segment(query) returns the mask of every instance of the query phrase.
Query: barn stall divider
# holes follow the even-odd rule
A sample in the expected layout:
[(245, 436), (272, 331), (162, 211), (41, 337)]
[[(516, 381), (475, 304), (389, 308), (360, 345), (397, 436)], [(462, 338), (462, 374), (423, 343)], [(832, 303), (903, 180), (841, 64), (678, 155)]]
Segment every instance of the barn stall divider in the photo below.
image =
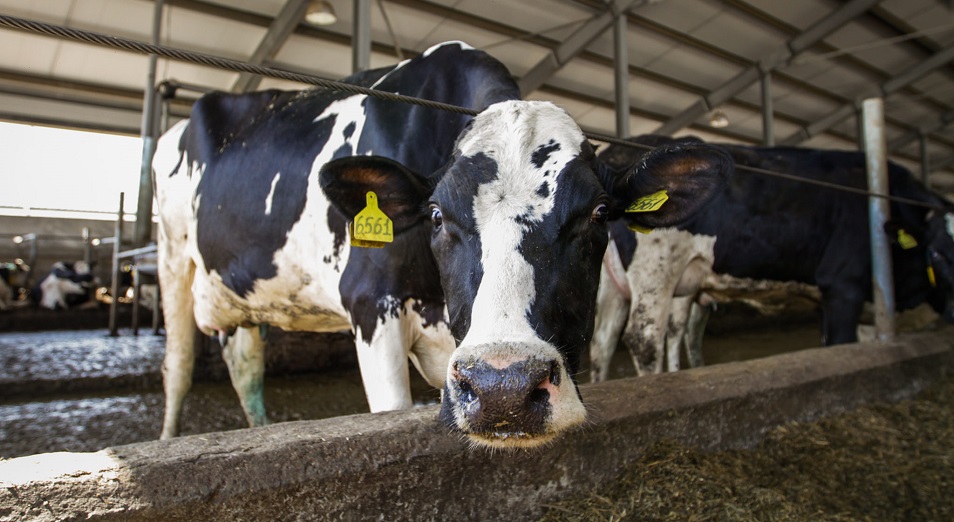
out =
[(437, 424), (437, 405), (407, 411), (358, 415), (315, 421), (304, 421), (115, 447), (92, 453), (51, 453), (0, 461), (0, 518), (13, 520), (106, 519), (140, 520), (316, 519), (368, 520), (525, 519), (542, 514), (545, 504), (572, 494), (582, 494), (615, 477), (626, 463), (634, 461), (654, 442), (666, 438), (708, 451), (757, 445), (768, 429), (790, 422), (813, 420), (873, 402), (904, 400), (951, 371), (954, 328), (947, 326), (933, 332), (904, 335), (891, 342), (842, 345), (653, 376), (617, 380), (580, 387), (591, 416), (586, 426), (537, 451), (496, 451), (474, 449)]

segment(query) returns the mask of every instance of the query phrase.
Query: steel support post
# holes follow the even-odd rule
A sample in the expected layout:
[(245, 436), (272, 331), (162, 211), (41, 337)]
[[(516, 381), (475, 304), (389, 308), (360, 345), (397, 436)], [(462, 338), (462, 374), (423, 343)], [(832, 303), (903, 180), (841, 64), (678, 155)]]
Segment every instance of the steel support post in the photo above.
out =
[(371, 33), (370, 27), (371, 17), (371, 0), (353, 0), (353, 6), (354, 20), (352, 48), (352, 72), (358, 72), (366, 70), (370, 68)]
[[(143, 113), (141, 131), (143, 143), (142, 159), (134, 235), (134, 244), (143, 245), (150, 241), (152, 233), (152, 211), (154, 198), (151, 167), (156, 147), (156, 115), (158, 107), (156, 101), (156, 73), (158, 56), (150, 53), (148, 61), (147, 77), (144, 88)], [(159, 45), (164, 0), (155, 0), (152, 31), (152, 45)]]
[(763, 122), (763, 145), (767, 147), (771, 147), (775, 145), (774, 127), (774, 110), (772, 96), (772, 76), (770, 71), (762, 72), (761, 83), (762, 120)]
[[(895, 336), (895, 302), (890, 245), (883, 226), (890, 218), (890, 208), (888, 200), (881, 197), (869, 196), (869, 213), (871, 252), (876, 338), (881, 341), (891, 341)], [(883, 98), (868, 98), (862, 102), (862, 112), (864, 124), (864, 137), (868, 184), (868, 188), (871, 193), (884, 196), (889, 194), (883, 102)]]
[(930, 166), (928, 148), (928, 142), (927, 133), (923, 132), (919, 132), (919, 141), (920, 161), (922, 182), (927, 187), (929, 187)]
[(616, 19), (614, 25), (614, 66), (616, 109), (616, 130), (618, 138), (627, 138), (630, 134), (629, 118), (630, 114), (629, 81), (629, 66), (627, 36), (628, 24), (626, 15), (621, 13)]

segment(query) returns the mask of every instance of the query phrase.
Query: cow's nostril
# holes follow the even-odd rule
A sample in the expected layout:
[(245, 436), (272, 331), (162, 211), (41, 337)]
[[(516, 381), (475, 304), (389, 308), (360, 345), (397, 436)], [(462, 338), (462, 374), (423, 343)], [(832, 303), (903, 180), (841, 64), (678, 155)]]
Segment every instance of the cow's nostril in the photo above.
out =
[(476, 399), (476, 395), (472, 386), (467, 380), (459, 380), (458, 383), (459, 397), (462, 402), (472, 402)]
[(531, 404), (545, 404), (549, 401), (550, 395), (549, 391), (546, 388), (539, 387), (530, 392), (528, 396), (528, 402)]
[(553, 361), (550, 366), (549, 377), (549, 382), (554, 386), (560, 386), (561, 381), (561, 377), (560, 368), (557, 362)]

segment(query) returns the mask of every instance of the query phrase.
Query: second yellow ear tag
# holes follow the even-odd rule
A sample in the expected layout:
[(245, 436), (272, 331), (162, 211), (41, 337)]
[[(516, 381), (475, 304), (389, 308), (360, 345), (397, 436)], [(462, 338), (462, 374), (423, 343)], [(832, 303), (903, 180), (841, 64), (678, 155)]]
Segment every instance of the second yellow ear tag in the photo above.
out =
[(366, 193), (367, 206), (355, 216), (354, 220), (349, 226), (352, 246), (370, 248), (380, 248), (393, 241), (393, 225), (391, 220), (379, 209), (377, 197), (373, 190)]
[(669, 198), (666, 190), (662, 190), (655, 193), (645, 196), (639, 198), (627, 208), (625, 209), (625, 213), (650, 212), (658, 210)]
[(635, 224), (630, 224), (626, 226), (630, 230), (643, 234), (647, 234), (651, 233), (654, 229), (640, 226)]
[(902, 229), (899, 229), (897, 238), (901, 248), (907, 250), (916, 247), (918, 243), (914, 237)]

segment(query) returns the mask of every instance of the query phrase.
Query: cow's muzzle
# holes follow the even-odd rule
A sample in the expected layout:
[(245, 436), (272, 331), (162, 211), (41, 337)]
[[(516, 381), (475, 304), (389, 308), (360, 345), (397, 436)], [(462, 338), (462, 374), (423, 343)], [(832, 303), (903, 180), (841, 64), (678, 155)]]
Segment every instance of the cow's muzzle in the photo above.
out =
[(466, 434), (471, 441), (480, 446), (497, 447), (534, 447), (550, 441), (567, 428), (582, 423), (585, 418), (585, 411), (577, 393), (575, 385), (569, 377), (557, 353), (514, 357), (513, 350), (505, 349), (502, 356), (499, 350), (475, 350), (483, 356), (471, 354), (452, 359), (442, 402), (441, 418), (449, 426)]

